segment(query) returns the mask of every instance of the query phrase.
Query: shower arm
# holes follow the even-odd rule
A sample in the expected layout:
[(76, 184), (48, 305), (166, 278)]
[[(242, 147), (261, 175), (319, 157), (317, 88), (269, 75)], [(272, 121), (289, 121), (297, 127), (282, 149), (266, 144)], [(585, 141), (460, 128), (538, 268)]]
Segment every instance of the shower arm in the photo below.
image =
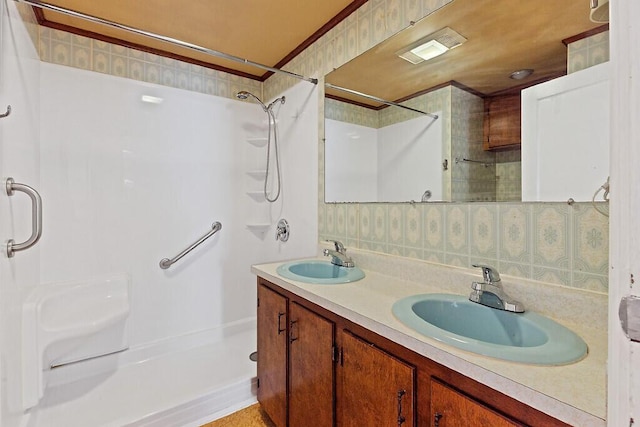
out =
[(285, 96), (280, 96), (282, 97), (277, 98), (273, 101), (266, 107), (268, 109), (266, 110), (271, 110), (274, 105), (279, 102), (283, 104), (284, 104), (286, 100)]
[(308, 77), (298, 74), (258, 63), (211, 49), (177, 39), (161, 35), (101, 18), (36, 0), (14, 0), (14, 1), (42, 9), (64, 14), (70, 16), (132, 33), (175, 45), (181, 47), (194, 51), (248, 65), (268, 71), (283, 74), (315, 84), (318, 84), (318, 79)]

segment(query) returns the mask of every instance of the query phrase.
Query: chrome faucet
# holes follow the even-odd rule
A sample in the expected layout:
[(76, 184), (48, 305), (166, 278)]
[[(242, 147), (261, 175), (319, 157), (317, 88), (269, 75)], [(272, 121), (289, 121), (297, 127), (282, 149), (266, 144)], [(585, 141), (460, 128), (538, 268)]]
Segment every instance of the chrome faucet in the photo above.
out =
[(471, 286), (473, 290), (469, 296), (469, 300), (486, 306), (512, 312), (521, 313), (525, 311), (523, 305), (519, 302), (512, 299), (505, 293), (501, 284), (501, 279), (499, 273), (491, 267), (486, 265), (473, 264), (473, 267), (481, 268), (484, 282), (473, 282)]
[(354, 261), (350, 257), (346, 255), (346, 249), (343, 244), (339, 241), (333, 240), (326, 240), (327, 242), (331, 242), (335, 245), (335, 250), (328, 249), (324, 249), (323, 254), (326, 256), (332, 256), (331, 262), (332, 264), (349, 268), (355, 267)]

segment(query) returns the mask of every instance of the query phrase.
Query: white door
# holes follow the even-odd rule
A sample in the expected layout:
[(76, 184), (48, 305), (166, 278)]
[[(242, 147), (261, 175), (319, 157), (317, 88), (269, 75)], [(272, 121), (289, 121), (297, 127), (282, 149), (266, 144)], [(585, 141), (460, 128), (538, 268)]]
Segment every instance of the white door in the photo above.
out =
[(640, 295), (640, 3), (636, 0), (610, 0), (612, 86), (611, 91), (611, 194), (610, 240), (609, 334), (608, 387), (608, 426), (630, 426), (634, 418), (636, 423), (640, 422), (640, 343), (629, 341), (622, 331), (618, 317), (618, 309), (621, 299), (628, 295)]
[(19, 244), (28, 239), (32, 232), (31, 223), (31, 200), (25, 193), (16, 193), (10, 198), (5, 191), (5, 180), (11, 176), (18, 182), (39, 189), (39, 60), (32, 41), (18, 14), (16, 2), (3, 0), (0, 4), (1, 13), (0, 28), (1, 33), (0, 56), (0, 114), (4, 114), (10, 104), (12, 112), (6, 117), (0, 119), (0, 358), (2, 377), (0, 416), (0, 425), (10, 427), (19, 423), (21, 400), (20, 370), (21, 356), (21, 308), (24, 295), (39, 282), (39, 254), (38, 245), (15, 254), (14, 258), (8, 258), (4, 250), (7, 239), (15, 239)]

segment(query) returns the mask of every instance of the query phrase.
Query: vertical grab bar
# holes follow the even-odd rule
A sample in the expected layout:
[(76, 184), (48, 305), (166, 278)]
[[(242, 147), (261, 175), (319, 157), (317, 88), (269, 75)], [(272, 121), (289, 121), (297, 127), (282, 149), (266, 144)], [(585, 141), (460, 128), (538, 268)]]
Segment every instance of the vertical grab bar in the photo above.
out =
[(13, 257), (15, 253), (32, 247), (40, 239), (42, 232), (42, 201), (38, 192), (30, 186), (24, 184), (16, 183), (13, 178), (8, 177), (5, 184), (5, 189), (8, 196), (14, 195), (16, 191), (22, 192), (26, 194), (31, 198), (32, 204), (32, 234), (27, 240), (21, 243), (17, 243), (12, 239), (8, 239), (6, 246), (6, 253), (9, 258)]

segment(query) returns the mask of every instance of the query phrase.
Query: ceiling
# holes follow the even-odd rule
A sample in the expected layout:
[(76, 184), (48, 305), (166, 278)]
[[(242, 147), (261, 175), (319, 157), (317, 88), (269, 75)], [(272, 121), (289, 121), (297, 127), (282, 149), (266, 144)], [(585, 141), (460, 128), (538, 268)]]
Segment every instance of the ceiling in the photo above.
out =
[[(402, 31), (332, 72), (325, 77), (326, 82), (388, 100), (403, 100), (423, 91), (453, 82), (483, 96), (494, 94), (566, 74), (567, 62), (567, 48), (563, 41), (572, 37), (606, 30), (608, 26), (589, 21), (590, 0), (493, 0), (489, 1), (467, 0), (455, 0), (408, 28)], [(447, 26), (464, 36), (468, 41), (436, 58), (416, 65), (397, 57), (396, 52), (416, 41)], [(521, 69), (535, 69), (534, 73), (525, 80), (513, 80), (508, 77), (514, 71)], [(327, 89), (327, 93), (373, 105), (380, 104)]]
[[(191, 0), (180, 2), (173, 0), (45, 0), (46, 3), (141, 30), (176, 39), (278, 69), (327, 31), (367, 1), (365, 0), (328, 0), (316, 1), (282, 0), (273, 1), (259, 0)], [(164, 55), (260, 80), (264, 80), (270, 73), (250, 65), (219, 58), (125, 31), (60, 13), (33, 7), (40, 24), (46, 26)]]
[[(455, 0), (449, 4), (327, 75), (328, 82), (390, 100), (401, 100), (415, 94), (453, 81), (482, 95), (496, 93), (524, 83), (566, 73), (566, 47), (562, 40), (584, 33), (603, 30), (602, 25), (589, 21), (589, 0), (490, 0)], [(333, 0), (311, 1), (289, 0), (191, 0), (177, 3), (172, 0), (137, 1), (127, 0), (48, 0), (49, 4), (193, 44), (275, 68), (280, 68), (368, 0)], [(79, 18), (34, 7), (40, 24), (190, 62), (263, 81), (271, 74), (248, 64), (231, 61)], [(407, 45), (448, 25), (468, 39), (466, 43), (433, 60), (414, 65), (397, 57), (394, 52)], [(524, 82), (508, 79), (509, 73), (519, 68), (535, 68), (535, 73)], [(334, 94), (348, 98), (343, 92)]]

